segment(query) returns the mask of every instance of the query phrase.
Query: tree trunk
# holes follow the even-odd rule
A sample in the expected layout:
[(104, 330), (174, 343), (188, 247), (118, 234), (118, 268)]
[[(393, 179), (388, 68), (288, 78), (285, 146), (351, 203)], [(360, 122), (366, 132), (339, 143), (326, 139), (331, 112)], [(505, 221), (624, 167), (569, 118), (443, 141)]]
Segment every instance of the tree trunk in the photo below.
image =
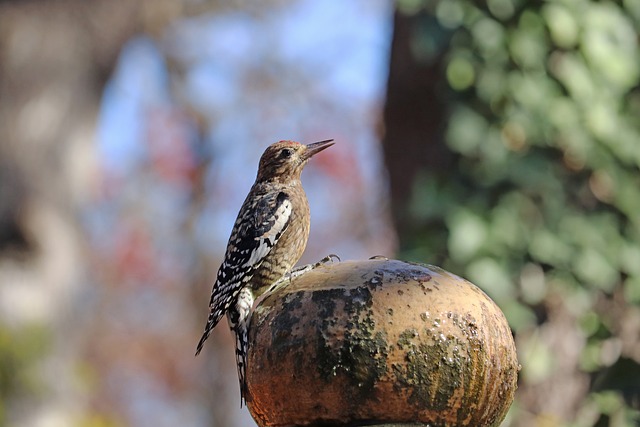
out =
[[(410, 16), (396, 10), (394, 18), (394, 31), (391, 50), (390, 66), (384, 112), (385, 135), (383, 139), (383, 150), (386, 164), (389, 174), (393, 218), (399, 235), (401, 250), (403, 246), (403, 237), (411, 233), (414, 226), (407, 214), (409, 205), (416, 181), (421, 171), (428, 171), (437, 175), (446, 172), (451, 165), (451, 157), (444, 143), (443, 133), (447, 119), (445, 102), (442, 93), (446, 90), (443, 83), (444, 57), (445, 49), (448, 43), (448, 36), (437, 23), (434, 17), (424, 11)], [(419, 45), (417, 36), (426, 31), (433, 35), (433, 47), (429, 49)]]

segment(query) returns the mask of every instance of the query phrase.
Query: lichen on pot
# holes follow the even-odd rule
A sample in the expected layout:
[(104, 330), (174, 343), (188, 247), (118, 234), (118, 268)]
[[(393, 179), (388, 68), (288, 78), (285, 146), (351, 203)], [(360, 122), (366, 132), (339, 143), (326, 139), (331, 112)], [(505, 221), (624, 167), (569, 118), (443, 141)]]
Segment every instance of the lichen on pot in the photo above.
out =
[(518, 364), (512, 335), (502, 312), (484, 292), (466, 280), (433, 266), (390, 260), (366, 260), (323, 265), (295, 279), (263, 300), (254, 312), (250, 328), (247, 376), (249, 392), (248, 408), (260, 426), (330, 425), (424, 425), (495, 426), (502, 421), (512, 401), (516, 387)]

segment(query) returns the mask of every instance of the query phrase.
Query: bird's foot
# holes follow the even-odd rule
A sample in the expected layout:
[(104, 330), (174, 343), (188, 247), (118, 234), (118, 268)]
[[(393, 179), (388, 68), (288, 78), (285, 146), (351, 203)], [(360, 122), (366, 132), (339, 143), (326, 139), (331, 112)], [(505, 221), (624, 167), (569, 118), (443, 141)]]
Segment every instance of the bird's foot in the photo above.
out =
[(335, 261), (340, 262), (340, 257), (334, 254), (329, 254), (323, 258), (319, 261), (315, 263), (305, 265), (295, 268), (288, 273), (285, 277), (287, 277), (290, 281), (294, 278), (298, 277), (322, 265), (335, 262)]
[(275, 282), (265, 293), (266, 294), (271, 293), (292, 281), (295, 278), (300, 276), (320, 266), (331, 262), (340, 261), (340, 257), (334, 254), (330, 254), (319, 261), (315, 263), (305, 265), (297, 267), (293, 269), (289, 272), (285, 274), (282, 278)]

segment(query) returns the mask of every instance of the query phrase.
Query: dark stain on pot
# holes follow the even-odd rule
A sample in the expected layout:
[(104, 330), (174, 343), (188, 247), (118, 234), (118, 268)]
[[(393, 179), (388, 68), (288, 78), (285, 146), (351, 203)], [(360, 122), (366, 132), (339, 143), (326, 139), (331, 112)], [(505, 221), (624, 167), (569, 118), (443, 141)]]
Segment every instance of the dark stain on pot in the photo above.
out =
[(449, 272), (445, 270), (440, 267), (428, 264), (419, 263), (415, 262), (405, 262), (406, 264), (413, 265), (423, 268), (426, 268), (434, 272), (443, 276), (453, 276)]
[(382, 277), (386, 274), (389, 275), (391, 282), (417, 282), (422, 288), (424, 292), (428, 291), (424, 284), (425, 283), (431, 281), (432, 277), (426, 269), (431, 267), (423, 264), (404, 262), (397, 262), (390, 265), (385, 268), (381, 268), (375, 271), (375, 274)]
[(274, 322), (278, 327), (272, 331), (272, 342), (276, 344), (283, 334), (284, 338), (288, 338), (288, 335), (293, 328), (298, 326), (300, 319), (295, 314), (302, 306), (302, 299), (305, 293), (301, 292), (288, 294), (282, 302), (282, 307), (274, 318)]
[(329, 343), (336, 341), (339, 338), (329, 333), (337, 326), (340, 319), (335, 314), (337, 305), (337, 301), (341, 301), (345, 293), (343, 289), (316, 290), (312, 295), (312, 301), (318, 311), (318, 317), (322, 319), (320, 323), (315, 325), (315, 337), (317, 364), (319, 371), (320, 377), (326, 381), (330, 381), (332, 376), (336, 376), (336, 367), (324, 362), (332, 359), (332, 350)]
[(336, 375), (344, 375), (363, 396), (374, 396), (373, 387), (387, 372), (387, 359), (389, 351), (386, 334), (381, 331), (376, 331), (372, 308), (373, 304), (371, 290), (367, 287), (358, 287), (346, 291), (342, 290), (337, 294), (332, 291), (320, 291), (321, 295), (314, 299), (321, 312), (325, 310), (324, 305), (327, 301), (341, 301), (344, 305), (343, 311), (347, 314), (343, 325), (335, 324), (335, 327), (343, 327), (343, 336), (327, 336), (326, 324), (316, 329), (317, 357), (319, 376), (329, 383)]
[(375, 270), (373, 273), (373, 277), (371, 277), (367, 280), (368, 275), (366, 274), (362, 276), (361, 277), (365, 280), (364, 284), (368, 286), (370, 290), (376, 290), (382, 286), (383, 285), (384, 275), (384, 271), (380, 270)]
[(400, 279), (406, 282), (411, 282), (409, 281), (417, 282), (421, 284), (428, 282), (432, 279), (432, 276), (423, 269), (406, 269), (404, 270), (399, 270), (398, 275)]
[(336, 302), (345, 291), (341, 289), (330, 289), (328, 290), (316, 291), (312, 293), (311, 298), (312, 301), (318, 310), (318, 316), (324, 322), (331, 319), (335, 319)]
[(290, 353), (290, 349), (302, 348), (304, 341), (303, 337), (297, 337), (292, 331), (299, 329), (301, 320), (298, 314), (302, 306), (302, 299), (305, 292), (297, 292), (288, 295), (282, 301), (282, 307), (275, 312), (278, 313), (274, 316), (271, 328), (271, 343), (273, 351), (267, 353), (269, 362), (273, 362), (272, 355), (278, 358), (286, 357), (286, 355)]

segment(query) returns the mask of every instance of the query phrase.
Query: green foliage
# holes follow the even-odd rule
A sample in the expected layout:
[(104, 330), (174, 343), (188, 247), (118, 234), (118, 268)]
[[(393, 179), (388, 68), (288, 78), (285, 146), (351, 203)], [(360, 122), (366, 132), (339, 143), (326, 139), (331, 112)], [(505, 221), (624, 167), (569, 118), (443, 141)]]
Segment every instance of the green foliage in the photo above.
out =
[(40, 328), (26, 328), (16, 331), (0, 326), (0, 426), (7, 424), (7, 405), (20, 396), (27, 393), (31, 394), (39, 392), (40, 387), (40, 381), (32, 368), (45, 352), (46, 332)]
[[(416, 185), (411, 214), (422, 233), (407, 239), (405, 256), (434, 262), (463, 275), (486, 290), (504, 310), (519, 339), (523, 368), (523, 387), (546, 379), (552, 381), (558, 356), (538, 334), (548, 321), (545, 314), (558, 303), (577, 323), (575, 339), (585, 345), (576, 364), (577, 375), (588, 372), (598, 379), (620, 361), (633, 346), (622, 333), (624, 318), (638, 320), (638, 310), (631, 305), (640, 303), (640, 56), (638, 33), (640, 26), (640, 0), (617, 1), (560, 0), (534, 3), (521, 0), (491, 0), (484, 2), (456, 0), (399, 2), (413, 12), (426, 8), (450, 34), (444, 73), (453, 94), (449, 101), (451, 114), (446, 135), (447, 146), (456, 154), (456, 169), (445, 177), (427, 173)], [(575, 425), (619, 425), (610, 420), (629, 420), (637, 416), (614, 382), (609, 392), (597, 392), (593, 385), (581, 411), (594, 411), (601, 415), (581, 420), (577, 413)], [(636, 403), (640, 400), (640, 374), (630, 392)], [(612, 353), (611, 339), (622, 347)]]

